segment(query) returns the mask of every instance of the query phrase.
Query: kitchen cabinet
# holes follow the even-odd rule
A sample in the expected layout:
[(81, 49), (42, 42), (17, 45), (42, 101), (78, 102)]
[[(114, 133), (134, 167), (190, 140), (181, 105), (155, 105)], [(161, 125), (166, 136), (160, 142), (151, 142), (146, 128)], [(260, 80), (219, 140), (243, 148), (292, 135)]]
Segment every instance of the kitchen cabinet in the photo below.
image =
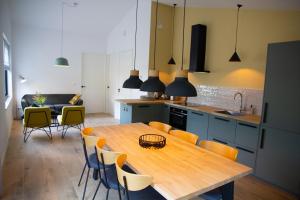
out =
[(255, 164), (257, 148), (259, 136), (259, 126), (254, 124), (243, 122), (238, 121), (237, 123), (236, 130), (235, 145), (236, 147), (239, 151), (237, 159), (237, 161), (250, 167), (254, 169), (255, 169)]
[(283, 188), (300, 196), (300, 123), (300, 92), (299, 88), (300, 82), (299, 76), (300, 72), (300, 58), (299, 54), (300, 50), (300, 40), (293, 42), (276, 43), (268, 45), (268, 49), (265, 84), (263, 103), (263, 109), (262, 122), (260, 136), (260, 144), (257, 152), (256, 169), (256, 175), (261, 178)]
[(130, 105), (125, 104), (121, 104), (120, 107), (120, 124), (126, 124), (131, 123), (132, 119), (132, 106)]
[(169, 118), (170, 106), (168, 105), (162, 105), (162, 118), (161, 122), (168, 124), (169, 124)]
[(190, 132), (197, 134), (199, 136), (199, 140), (206, 140), (208, 139), (207, 135), (208, 125), (208, 118), (209, 118), (207, 113), (193, 111), (189, 110), (188, 112), (187, 119), (187, 131)]
[(120, 117), (120, 124), (135, 123), (140, 122), (144, 123), (148, 123), (151, 121), (161, 121), (163, 120), (165, 116), (161, 114), (163, 111), (163, 105), (159, 104), (139, 104), (133, 105), (121, 104)]
[(236, 120), (230, 119), (225, 117), (213, 115), (210, 115), (209, 118), (208, 137), (211, 140), (213, 140), (227, 144), (234, 144), (235, 140), (236, 122)]
[(261, 131), (259, 149), (257, 157), (256, 170), (255, 175), (265, 180), (288, 190), (296, 194), (300, 194), (300, 141), (300, 134), (292, 133), (283, 130), (268, 128), (262, 128)]
[(264, 95), (263, 124), (268, 127), (277, 128), (300, 134), (300, 108), (299, 104), (300, 100), (300, 89), (299, 91), (300, 81), (299, 75), (300, 73), (300, 58), (299, 54), (300, 50), (300, 41), (295, 42), (290, 42), (271, 44), (269, 45), (268, 50), (266, 73)]

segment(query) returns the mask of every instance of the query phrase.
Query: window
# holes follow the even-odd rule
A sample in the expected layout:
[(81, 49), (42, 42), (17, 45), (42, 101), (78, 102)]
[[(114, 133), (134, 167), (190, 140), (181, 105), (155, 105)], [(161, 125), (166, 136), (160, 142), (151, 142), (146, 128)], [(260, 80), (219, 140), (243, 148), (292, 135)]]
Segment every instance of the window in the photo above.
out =
[(4, 86), (3, 90), (5, 98), (5, 102), (6, 106), (7, 107), (10, 101), (12, 94), (12, 85), (11, 60), (11, 54), (10, 45), (5, 35), (3, 33), (3, 57), (4, 75)]

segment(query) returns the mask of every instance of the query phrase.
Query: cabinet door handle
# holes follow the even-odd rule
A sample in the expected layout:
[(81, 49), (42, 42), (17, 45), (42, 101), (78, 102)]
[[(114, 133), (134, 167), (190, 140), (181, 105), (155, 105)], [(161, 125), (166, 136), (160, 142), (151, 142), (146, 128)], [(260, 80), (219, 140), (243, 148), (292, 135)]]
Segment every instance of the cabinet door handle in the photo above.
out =
[(267, 117), (268, 107), (268, 103), (266, 102), (264, 103), (263, 116), (263, 123), (266, 123), (267, 121)]
[(254, 151), (249, 150), (239, 146), (236, 146), (237, 149), (244, 151), (249, 153), (254, 154)]
[(147, 108), (151, 106), (148, 105), (141, 105), (137, 107), (141, 108)]
[(265, 148), (264, 147), (265, 133), (265, 129), (262, 129), (261, 135), (260, 148), (261, 149)]
[(201, 113), (192, 112), (192, 114), (199, 115), (199, 116), (203, 116), (203, 114)]
[(255, 128), (256, 130), (257, 126), (252, 125), (243, 123), (241, 122), (237, 123), (242, 126), (250, 127), (251, 128)]
[(215, 117), (215, 119), (222, 121), (229, 122), (230, 120), (218, 117)]
[(222, 141), (215, 138), (212, 139), (215, 141), (223, 144), (227, 144), (227, 142)]

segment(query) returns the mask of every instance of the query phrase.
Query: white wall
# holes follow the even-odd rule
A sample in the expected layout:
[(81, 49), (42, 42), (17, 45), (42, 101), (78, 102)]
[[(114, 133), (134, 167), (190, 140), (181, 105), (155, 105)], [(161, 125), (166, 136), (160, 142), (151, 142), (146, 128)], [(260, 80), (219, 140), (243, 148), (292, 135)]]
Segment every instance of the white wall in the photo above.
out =
[(9, 0), (0, 0), (0, 32), (1, 36), (0, 49), (0, 83), (0, 193), (1, 195), (2, 187), (2, 168), (5, 155), (6, 151), (12, 123), (12, 101), (9, 105), (7, 109), (5, 109), (4, 94), (3, 88), (4, 82), (3, 58), (2, 37), (2, 33), (6, 33), (5, 34), (10, 42), (12, 41), (11, 32), (11, 22), (10, 9), (8, 4)]
[[(54, 67), (55, 58), (60, 56), (60, 35), (59, 31), (34, 27), (23, 26), (14, 24), (13, 26), (14, 50), (14, 63), (16, 80), (15, 95), (19, 106), (21, 97), (25, 94), (36, 93), (37, 91), (41, 93), (81, 93), (81, 67), (82, 63), (81, 58), (82, 53), (105, 53), (106, 42), (103, 38), (89, 35), (82, 35), (74, 33), (65, 33), (64, 46), (64, 56), (69, 60), (70, 68), (63, 68)], [(23, 84), (20, 83), (18, 79), (18, 75), (21, 75), (27, 78), (27, 82)]]
[[(135, 4), (132, 9), (126, 14), (122, 20), (113, 30), (108, 36), (107, 49), (107, 53), (111, 59), (118, 59), (129, 52), (134, 50), (134, 42), (135, 20)], [(137, 68), (140, 72), (140, 77), (143, 81), (147, 79), (148, 73), (149, 54), (150, 44), (150, 35), (151, 13), (151, 0), (140, 0), (139, 3), (138, 22), (137, 45)], [(119, 63), (119, 66), (114, 65), (110, 65), (110, 76), (109, 85), (114, 87), (110, 87), (110, 95), (109, 99), (114, 104), (112, 114), (114, 114), (115, 118), (119, 118), (119, 103), (115, 102), (115, 98), (138, 98), (145, 93), (138, 90), (126, 89), (122, 88), (122, 84), (129, 76), (129, 70), (133, 69), (133, 65), (129, 66), (124, 64), (120, 61), (110, 60), (110, 63)], [(118, 95), (117, 91), (120, 87), (121, 91)], [(131, 58), (133, 61), (133, 53)], [(112, 68), (117, 67), (117, 70)], [(124, 68), (128, 68), (125, 71)]]

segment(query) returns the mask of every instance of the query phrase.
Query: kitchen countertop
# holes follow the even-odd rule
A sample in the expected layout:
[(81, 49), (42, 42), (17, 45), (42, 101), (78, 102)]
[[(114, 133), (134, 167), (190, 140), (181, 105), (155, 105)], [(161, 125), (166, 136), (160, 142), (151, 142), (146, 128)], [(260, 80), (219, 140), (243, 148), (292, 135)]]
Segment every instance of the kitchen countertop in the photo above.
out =
[(257, 125), (259, 125), (261, 121), (261, 116), (257, 115), (247, 114), (239, 116), (228, 115), (215, 112), (219, 110), (223, 110), (225, 109), (210, 106), (202, 105), (196, 106), (192, 106), (181, 104), (179, 104), (183, 102), (181, 101), (161, 100), (152, 100), (132, 99), (117, 99), (118, 102), (129, 105), (146, 104), (166, 104), (172, 106), (190, 110), (203, 112), (217, 116), (226, 117), (224, 118), (232, 119)]
[(121, 103), (129, 105), (142, 104), (158, 104), (171, 103), (175, 104), (178, 103), (182, 103), (182, 101), (178, 101), (164, 100), (156, 100), (140, 99), (117, 99), (116, 101)]

